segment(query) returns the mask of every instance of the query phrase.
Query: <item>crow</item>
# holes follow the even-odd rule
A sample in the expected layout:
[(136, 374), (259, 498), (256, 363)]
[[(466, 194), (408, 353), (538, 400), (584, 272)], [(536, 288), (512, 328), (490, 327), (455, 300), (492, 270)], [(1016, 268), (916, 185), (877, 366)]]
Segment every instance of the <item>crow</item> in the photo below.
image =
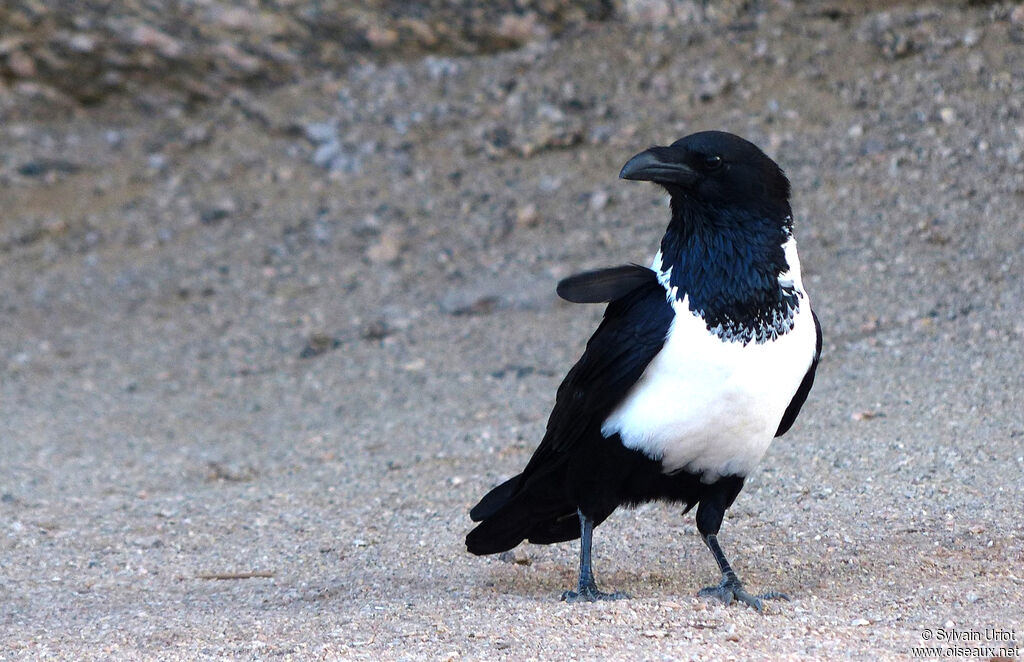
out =
[(573, 275), (558, 283), (557, 294), (573, 303), (608, 303), (602, 321), (558, 389), (544, 437), (523, 471), (489, 491), (469, 513), (478, 525), (465, 537), (468, 551), (479, 556), (506, 551), (526, 540), (542, 545), (581, 538), (578, 587), (561, 595), (568, 602), (625, 598), (625, 593), (599, 591), (591, 566), (592, 531), (617, 508), (657, 500), (685, 504), (684, 514), (696, 506), (696, 527), (721, 570), (721, 582), (698, 592), (729, 604), (736, 600), (762, 611), (762, 598), (789, 598), (780, 592), (749, 594), (728, 561), (717, 539), (724, 516), (773, 439), (790, 430), (812, 386), (822, 344), (821, 329), (802, 282), (789, 200), (790, 184), (781, 168), (752, 143), (727, 132), (708, 131), (691, 134), (667, 146), (656, 146), (631, 157), (621, 170), (619, 178), (655, 182), (670, 195), (671, 219), (650, 268), (632, 264)]

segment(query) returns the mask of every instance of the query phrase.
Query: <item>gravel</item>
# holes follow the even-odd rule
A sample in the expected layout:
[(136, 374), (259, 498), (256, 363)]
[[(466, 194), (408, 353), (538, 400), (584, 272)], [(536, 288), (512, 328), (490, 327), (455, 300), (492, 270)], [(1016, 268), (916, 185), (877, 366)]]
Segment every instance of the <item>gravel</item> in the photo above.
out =
[[(1024, 376), (1024, 232), (1024, 57), (1020, 48), (1021, 7), (1007, 3), (728, 3), (646, 2), (516, 3), (475, 14), (459, 3), (320, 5), (365, 27), (334, 49), (291, 2), (278, 11), (210, 2), (181, 15), (140, 4), (103, 18), (17, 2), (2, 9), (40, 23), (6, 22), (0, 41), (0, 311), (0, 450), (0, 659), (907, 659), (918, 645), (952, 646), (949, 636), (1009, 630), (1019, 651), (1024, 599)], [(467, 510), (488, 488), (521, 468), (540, 437), (560, 378), (579, 354), (602, 311), (556, 301), (553, 284), (576, 270), (651, 259), (668, 215), (658, 191), (617, 181), (620, 164), (638, 150), (704, 128), (726, 128), (758, 142), (791, 177), (805, 279), (826, 335), (816, 386), (794, 430), (774, 445), (725, 521), (722, 541), (749, 586), (791, 594), (764, 615), (695, 598), (717, 575), (690, 517), (656, 504), (616, 513), (596, 534), (595, 567), (602, 585), (632, 594), (628, 602), (567, 606), (556, 597), (575, 580), (576, 546), (525, 546), (503, 560), (466, 555)], [(52, 79), (46, 53), (58, 47), (81, 53), (81, 63)], [(454, 26), (430, 46), (424, 27)], [(186, 31), (197, 15), (215, 32)], [(131, 63), (153, 53), (150, 70)]]

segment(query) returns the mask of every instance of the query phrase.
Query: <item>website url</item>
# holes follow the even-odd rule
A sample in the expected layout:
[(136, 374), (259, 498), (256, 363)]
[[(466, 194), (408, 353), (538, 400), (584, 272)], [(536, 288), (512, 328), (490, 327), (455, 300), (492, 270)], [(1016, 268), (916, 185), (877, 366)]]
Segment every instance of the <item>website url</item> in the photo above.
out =
[(911, 648), (911, 654), (913, 658), (953, 658), (957, 657), (992, 658), (1017, 658), (1021, 656), (1019, 647), (975, 646), (920, 646)]

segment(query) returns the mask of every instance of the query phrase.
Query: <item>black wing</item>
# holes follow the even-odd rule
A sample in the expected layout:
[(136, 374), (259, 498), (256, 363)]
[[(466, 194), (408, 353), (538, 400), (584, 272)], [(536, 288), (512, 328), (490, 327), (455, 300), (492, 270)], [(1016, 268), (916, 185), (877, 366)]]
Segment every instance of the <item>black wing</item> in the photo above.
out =
[(775, 436), (779, 437), (786, 433), (793, 424), (812, 387), (822, 348), (822, 333), (819, 321), (812, 309), (812, 316), (816, 330), (816, 348), (812, 362), (799, 387), (792, 399), (785, 412)]
[(640, 267), (629, 267), (633, 271), (642, 269), (647, 275), (633, 273), (625, 278), (637, 284), (611, 302), (606, 309), (602, 322), (588, 342), (584, 354), (569, 372), (558, 389), (554, 407), (549, 418), (545, 435), (523, 473), (524, 477), (556, 456), (563, 454), (586, 437), (600, 434), (601, 425), (638, 380), (648, 365), (663, 347), (674, 313), (666, 298), (666, 293), (651, 270)]
[(599, 303), (610, 302), (624, 297), (637, 288), (641, 286), (656, 282), (656, 274), (650, 269), (634, 264), (630, 264), (580, 273), (566, 278), (559, 282), (556, 291), (561, 298), (574, 303)]

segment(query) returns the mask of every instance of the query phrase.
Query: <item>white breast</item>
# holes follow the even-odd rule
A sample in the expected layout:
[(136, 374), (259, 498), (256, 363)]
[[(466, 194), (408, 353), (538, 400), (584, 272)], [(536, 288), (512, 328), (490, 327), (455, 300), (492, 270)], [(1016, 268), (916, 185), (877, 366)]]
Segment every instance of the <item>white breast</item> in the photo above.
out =
[(711, 482), (723, 475), (747, 475), (763, 457), (789, 404), (812, 361), (817, 340), (809, 301), (802, 289), (794, 241), (785, 247), (790, 270), (779, 278), (794, 283), (801, 298), (792, 329), (775, 340), (761, 344), (724, 341), (708, 331), (705, 321), (689, 310), (687, 298), (672, 302), (676, 313), (664, 346), (620, 405), (604, 422), (601, 432), (607, 437), (618, 433), (624, 445), (661, 461), (666, 474), (683, 469), (700, 474), (704, 482)]

